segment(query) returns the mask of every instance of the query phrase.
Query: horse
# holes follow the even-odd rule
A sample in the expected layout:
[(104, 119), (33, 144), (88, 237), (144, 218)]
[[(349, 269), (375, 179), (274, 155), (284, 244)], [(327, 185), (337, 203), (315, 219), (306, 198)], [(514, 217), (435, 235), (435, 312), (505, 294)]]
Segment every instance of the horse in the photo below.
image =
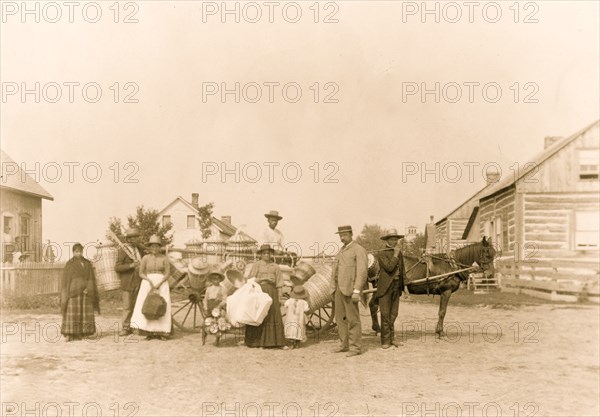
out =
[[(493, 260), (495, 251), (490, 242), (484, 237), (481, 241), (452, 251), (450, 255), (442, 254), (425, 255), (421, 258), (403, 255), (406, 274), (405, 284), (410, 294), (425, 294), (440, 295), (440, 301), (436, 334), (439, 338), (444, 336), (443, 325), (448, 303), (452, 293), (459, 289), (461, 282), (465, 282), (468, 278), (468, 274), (474, 270), (458, 272), (429, 281), (428, 277), (445, 274), (471, 267), (475, 263), (488, 274), (493, 273)], [(373, 322), (372, 328), (376, 331), (379, 327), (376, 313), (373, 315), (373, 306), (369, 305)]]

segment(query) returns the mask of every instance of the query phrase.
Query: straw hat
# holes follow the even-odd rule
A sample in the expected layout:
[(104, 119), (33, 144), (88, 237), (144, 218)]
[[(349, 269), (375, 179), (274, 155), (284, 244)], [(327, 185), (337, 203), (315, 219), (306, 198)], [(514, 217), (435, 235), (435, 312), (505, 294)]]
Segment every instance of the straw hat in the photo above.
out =
[(316, 273), (315, 269), (309, 264), (305, 262), (299, 262), (294, 269), (293, 273), (291, 274), (290, 279), (295, 285), (302, 285), (306, 281), (313, 275)]
[(274, 217), (272, 218), (277, 218), (278, 220), (282, 220), (283, 217), (279, 215), (279, 212), (275, 210), (272, 210), (267, 213), (263, 215), (267, 218)]
[(193, 274), (196, 275), (203, 275), (207, 273), (210, 269), (210, 265), (207, 263), (203, 261), (201, 257), (194, 257), (190, 262), (188, 266), (188, 271)]
[(334, 233), (338, 234), (348, 232), (352, 233), (352, 228), (350, 225), (346, 225), (344, 226), (339, 226), (337, 232)]
[(276, 251), (268, 244), (262, 244), (257, 252), (258, 254), (262, 254), (264, 251), (268, 251), (273, 253)]
[(134, 228), (128, 228), (125, 232), (125, 236), (128, 237), (136, 237), (140, 236), (140, 233), (138, 229)]
[(392, 228), (385, 231), (383, 236), (380, 237), (381, 240), (386, 240), (391, 237), (402, 238), (404, 237), (404, 235), (400, 235), (395, 228)]
[(161, 239), (156, 235), (152, 235), (149, 239), (147, 243), (148, 246), (150, 246), (154, 244), (156, 244), (160, 246), (162, 245)]
[(307, 293), (304, 287), (300, 285), (295, 285), (297, 286), (294, 286), (292, 291), (290, 295), (290, 298), (299, 299), (306, 299), (307, 297)]

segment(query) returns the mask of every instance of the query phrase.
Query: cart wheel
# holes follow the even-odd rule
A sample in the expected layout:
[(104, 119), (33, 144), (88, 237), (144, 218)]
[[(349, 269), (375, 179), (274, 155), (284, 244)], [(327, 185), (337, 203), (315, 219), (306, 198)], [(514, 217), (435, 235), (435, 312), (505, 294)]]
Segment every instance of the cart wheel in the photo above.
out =
[(320, 309), (317, 310), (310, 315), (307, 324), (307, 328), (316, 331), (327, 330), (334, 326), (334, 302), (328, 304)]
[(189, 294), (187, 299), (172, 304), (172, 321), (175, 327), (184, 332), (199, 332), (203, 329), (204, 317), (202, 310), (202, 295), (196, 291)]

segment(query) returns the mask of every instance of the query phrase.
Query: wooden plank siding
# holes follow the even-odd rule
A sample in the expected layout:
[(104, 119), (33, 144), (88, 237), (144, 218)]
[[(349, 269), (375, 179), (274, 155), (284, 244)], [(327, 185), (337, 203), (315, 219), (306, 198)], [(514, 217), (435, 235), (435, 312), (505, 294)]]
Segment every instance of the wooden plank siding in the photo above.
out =
[[(479, 227), (481, 236), (485, 235), (485, 228), (486, 222), (490, 222), (497, 221), (497, 217), (501, 219), (502, 233), (502, 248), (496, 248), (503, 252), (508, 251), (513, 251), (516, 243), (516, 232), (517, 226), (515, 212), (515, 207), (516, 197), (515, 188), (512, 187), (492, 197), (480, 201), (479, 215), (480, 215)], [(495, 246), (498, 242), (493, 242)]]
[(37, 261), (41, 260), (42, 254), (42, 198), (5, 189), (2, 189), (2, 195), (0, 209), (2, 215), (11, 215), (13, 218), (13, 229), (11, 233), (13, 241), (21, 234), (21, 222), (22, 216), (28, 216), (30, 219), (29, 244), (28, 250), (22, 253), (29, 255), (29, 260), (33, 261)]
[(524, 204), (523, 217), (524, 221), (523, 236), (524, 245), (530, 242), (530, 246), (535, 246), (538, 250), (538, 257), (554, 257), (559, 251), (563, 256), (565, 252), (571, 251), (572, 256), (576, 256), (575, 245), (575, 212), (582, 210), (598, 211), (600, 207), (600, 199), (596, 193), (566, 193), (554, 194), (550, 193), (538, 194), (529, 193), (523, 196)]

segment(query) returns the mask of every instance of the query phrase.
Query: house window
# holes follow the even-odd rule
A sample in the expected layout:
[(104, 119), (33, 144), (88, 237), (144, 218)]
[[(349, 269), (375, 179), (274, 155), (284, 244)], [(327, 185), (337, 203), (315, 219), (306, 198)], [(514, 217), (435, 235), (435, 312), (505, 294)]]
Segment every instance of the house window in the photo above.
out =
[(196, 219), (194, 215), (188, 215), (187, 218), (187, 228), (190, 229), (194, 229), (196, 225)]
[(30, 250), (30, 216), (20, 216), (20, 233), (19, 246), (18, 250), (20, 250), (23, 252)]
[(576, 225), (575, 238), (575, 247), (579, 250), (596, 250), (599, 248), (600, 240), (600, 211), (581, 211), (575, 213), (575, 221)]
[(582, 180), (598, 180), (599, 170), (599, 164), (598, 149), (587, 149), (578, 151), (579, 161), (579, 178)]
[(13, 225), (13, 217), (4, 215), (3, 220), (3, 242), (6, 243), (12, 243), (13, 241), (14, 234)]
[(167, 226), (172, 223), (170, 215), (163, 215), (162, 218), (162, 223), (163, 227)]

